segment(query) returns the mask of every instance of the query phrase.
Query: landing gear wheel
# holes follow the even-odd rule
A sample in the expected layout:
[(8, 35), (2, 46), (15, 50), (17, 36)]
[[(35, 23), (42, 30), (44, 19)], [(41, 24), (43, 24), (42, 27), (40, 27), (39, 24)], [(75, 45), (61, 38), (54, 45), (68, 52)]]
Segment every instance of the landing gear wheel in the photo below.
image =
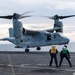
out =
[(37, 46), (37, 50), (40, 50), (42, 48), (38, 47)]
[(25, 52), (28, 53), (29, 51), (29, 49), (25, 49)]

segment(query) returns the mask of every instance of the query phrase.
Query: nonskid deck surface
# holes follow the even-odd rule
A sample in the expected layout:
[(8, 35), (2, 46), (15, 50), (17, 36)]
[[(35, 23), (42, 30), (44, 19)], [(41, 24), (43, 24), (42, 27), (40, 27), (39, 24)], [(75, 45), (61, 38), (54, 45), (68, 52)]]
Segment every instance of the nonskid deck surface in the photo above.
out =
[[(75, 53), (69, 53), (71, 54), (71, 58), (70, 58), (73, 65), (73, 67), (69, 67), (69, 66), (68, 62), (64, 59), (61, 67), (56, 68), (54, 64), (53, 62), (53, 64), (50, 68), (49, 66), (50, 56), (48, 53), (49, 52), (32, 52), (28, 53), (20, 52), (0, 52), (0, 75), (73, 75), (73, 74), (75, 71)], [(58, 55), (58, 63), (59, 61), (59, 53)]]

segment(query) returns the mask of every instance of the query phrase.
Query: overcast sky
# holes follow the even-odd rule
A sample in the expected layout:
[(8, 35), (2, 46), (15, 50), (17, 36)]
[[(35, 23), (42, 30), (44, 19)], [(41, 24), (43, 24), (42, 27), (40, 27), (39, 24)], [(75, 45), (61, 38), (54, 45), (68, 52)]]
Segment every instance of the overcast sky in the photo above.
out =
[[(36, 27), (41, 29), (45, 28), (49, 28), (50, 26), (50, 29), (53, 25), (53, 21), (45, 18), (43, 17), (39, 17), (38, 15), (52, 16), (57, 14), (62, 16), (65, 15), (63, 16), (70, 15), (75, 15), (75, 0), (1, 0), (0, 3), (0, 15), (10, 15), (14, 13), (18, 13), (21, 14), (27, 11), (35, 11), (31, 13), (28, 14), (30, 15), (34, 15), (33, 17), (24, 19), (21, 20), (25, 28), (26, 27), (28, 26), (30, 28), (36, 28)], [(75, 17), (71, 17), (73, 18), (69, 18), (62, 20), (64, 25), (64, 33), (68, 38), (69, 36), (70, 40), (75, 42)], [(6, 20), (0, 19), (0, 36), (1, 34), (0, 38), (8, 36), (8, 28), (11, 27), (12, 27), (12, 21), (10, 20)]]

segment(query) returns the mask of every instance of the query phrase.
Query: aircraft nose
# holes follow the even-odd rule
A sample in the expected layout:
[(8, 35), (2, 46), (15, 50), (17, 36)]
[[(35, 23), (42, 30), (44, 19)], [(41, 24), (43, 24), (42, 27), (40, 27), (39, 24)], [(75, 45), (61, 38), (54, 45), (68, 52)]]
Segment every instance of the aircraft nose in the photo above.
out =
[(68, 44), (70, 40), (67, 38), (65, 38), (66, 42), (66, 44)]

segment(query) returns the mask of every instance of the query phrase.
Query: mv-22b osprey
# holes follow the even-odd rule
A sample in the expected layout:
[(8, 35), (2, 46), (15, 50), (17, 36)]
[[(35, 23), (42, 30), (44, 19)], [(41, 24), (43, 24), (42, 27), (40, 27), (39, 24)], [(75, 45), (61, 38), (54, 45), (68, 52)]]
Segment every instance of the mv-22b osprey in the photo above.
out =
[[(4, 38), (0, 40), (7, 40), (13, 43), (14, 45), (15, 43), (15, 48), (25, 48), (25, 52), (29, 52), (29, 48), (34, 47), (38, 48), (36, 49), (38, 50), (42, 49), (39, 47), (46, 46), (55, 45), (59, 45), (68, 44), (69, 43), (69, 39), (66, 37), (61, 35), (60, 33), (63, 33), (63, 25), (61, 21), (58, 20), (61, 19), (62, 19), (75, 16), (75, 15), (65, 16), (60, 16), (56, 15), (52, 17), (48, 17), (49, 19), (53, 19), (54, 21), (54, 27), (52, 29), (44, 30), (35, 31), (33, 30), (28, 30), (24, 28), (23, 27), (22, 22), (21, 22), (18, 20), (24, 18), (28, 17), (32, 17), (30, 16), (22, 16), (25, 14), (20, 14), (22, 15), (15, 13), (12, 15), (4, 16), (0, 16), (0, 18), (8, 19), (12, 19), (13, 23), (13, 28), (9, 28), (9, 33), (10, 37), (8, 38)], [(55, 31), (57, 32), (54, 32)]]

